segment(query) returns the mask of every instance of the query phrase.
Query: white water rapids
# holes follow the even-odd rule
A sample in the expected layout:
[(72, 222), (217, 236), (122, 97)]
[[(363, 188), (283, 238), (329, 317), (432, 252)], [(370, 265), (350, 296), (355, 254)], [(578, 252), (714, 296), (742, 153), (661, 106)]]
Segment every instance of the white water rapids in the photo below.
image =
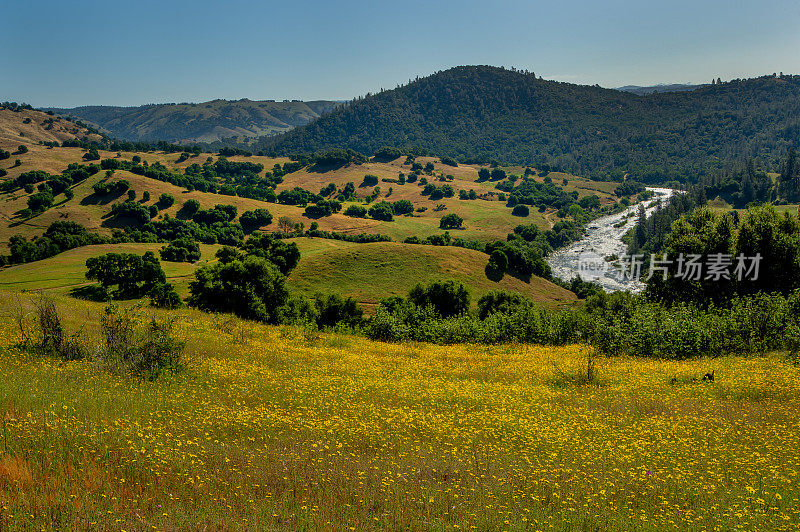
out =
[[(584, 238), (549, 255), (547, 259), (554, 277), (567, 281), (579, 276), (582, 258), (593, 254), (603, 258), (616, 255), (621, 258), (627, 254), (627, 246), (620, 240), (624, 234), (636, 225), (638, 202), (619, 213), (599, 218), (589, 223)], [(610, 265), (595, 281), (607, 291), (629, 290), (633, 292), (641, 291), (644, 286), (639, 280), (621, 278), (617, 269)], [(659, 202), (666, 202), (676, 192), (672, 189), (662, 188), (647, 188), (655, 193), (653, 198), (643, 202), (648, 215), (656, 209)]]

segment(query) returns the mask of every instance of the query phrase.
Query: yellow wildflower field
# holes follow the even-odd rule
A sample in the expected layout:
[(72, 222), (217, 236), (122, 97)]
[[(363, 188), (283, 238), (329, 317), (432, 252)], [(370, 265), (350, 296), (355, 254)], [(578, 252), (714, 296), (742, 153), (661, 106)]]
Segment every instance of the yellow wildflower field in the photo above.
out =
[[(384, 344), (349, 335), (313, 333), (297, 328), (265, 326), (186, 310), (176, 311), (190, 364), (186, 372), (150, 382), (115, 374), (89, 361), (68, 362), (21, 351), (14, 315), (16, 295), (0, 293), (0, 413), (4, 417), (0, 446), (0, 530), (667, 530), (788, 530), (800, 528), (800, 370), (780, 354), (680, 362), (626, 358), (596, 358), (597, 384), (581, 385), (561, 377), (586, 369), (588, 349), (581, 347)], [(85, 334), (95, 334), (101, 305), (66, 299), (56, 301), (73, 331), (83, 324)], [(715, 382), (691, 381), (714, 369)]]

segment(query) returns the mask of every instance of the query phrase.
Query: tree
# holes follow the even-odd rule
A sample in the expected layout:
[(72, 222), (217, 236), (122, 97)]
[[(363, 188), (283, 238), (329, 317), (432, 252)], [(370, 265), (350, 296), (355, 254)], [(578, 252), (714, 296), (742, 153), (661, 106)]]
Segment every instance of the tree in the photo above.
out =
[(419, 307), (426, 307), (431, 306), (441, 318), (445, 318), (459, 315), (468, 311), (470, 299), (469, 293), (464, 285), (450, 280), (445, 281), (435, 281), (426, 286), (419, 284), (414, 287), (408, 294), (408, 299)]
[(157, 204), (160, 210), (166, 209), (172, 206), (175, 202), (175, 198), (172, 194), (166, 193), (162, 193), (159, 197)]
[(289, 294), (285, 287), (285, 277), (273, 263), (262, 257), (250, 255), (241, 260), (236, 259), (226, 263), (217, 263), (201, 267), (195, 273), (195, 280), (190, 283), (190, 296), (188, 300), (189, 305), (209, 312), (231, 312), (242, 318), (277, 324), (280, 315), (279, 310), (288, 300)]
[(179, 212), (179, 216), (185, 218), (191, 218), (199, 211), (201, 206), (198, 200), (194, 199), (190, 199), (184, 202)]
[(293, 221), (287, 216), (281, 216), (278, 220), (278, 228), (286, 234), (290, 233), (294, 231), (295, 225)]
[(38, 213), (48, 209), (52, 206), (54, 199), (52, 194), (48, 191), (42, 191), (29, 197), (27, 201), (28, 208), (34, 213)]
[(137, 196), (136, 191), (132, 189), (129, 189), (127, 194), (128, 198), (128, 201), (135, 201), (135, 200)]
[(393, 213), (396, 215), (400, 215), (412, 213), (414, 210), (414, 206), (411, 201), (407, 200), (400, 200), (392, 203)]
[(153, 287), (149, 295), (150, 301), (152, 306), (159, 308), (173, 309), (178, 308), (182, 305), (182, 300), (175, 290), (174, 286), (169, 283), (159, 283)]
[(243, 246), (243, 250), (249, 255), (257, 256), (268, 260), (277, 266), (282, 274), (287, 275), (296, 267), (300, 259), (300, 252), (297, 244), (293, 242), (289, 243), (269, 233), (262, 233), (250, 237)]
[(379, 181), (378, 177), (374, 175), (366, 174), (368, 175), (365, 175), (361, 185), (363, 187), (373, 187), (377, 185)]
[(361, 218), (365, 218), (367, 215), (367, 209), (360, 205), (352, 204), (345, 210), (344, 215), (352, 217)]
[(393, 211), (392, 204), (384, 201), (380, 201), (382, 202), (375, 204), (370, 207), (369, 212), (370, 217), (376, 220), (389, 221), (393, 221)]
[(272, 224), (273, 215), (266, 209), (256, 209), (251, 211), (245, 211), (240, 218), (240, 222), (244, 228), (251, 231)]
[(463, 223), (463, 219), (455, 213), (451, 213), (446, 215), (441, 218), (440, 223), (440, 229), (454, 229), (461, 228)]
[[(513, 207), (512, 211), (512, 215), (520, 217), (527, 217), (530, 213), (528, 205), (518, 204)], [(515, 195), (510, 197), (515, 198)]]
[(200, 259), (201, 255), (199, 244), (195, 241), (188, 238), (180, 238), (174, 240), (160, 250), (161, 259), (165, 261), (176, 262), (188, 262), (193, 263)]
[(143, 256), (127, 253), (111, 253), (87, 259), (86, 264), (87, 270), (85, 278), (98, 281), (105, 290), (117, 285), (114, 297), (119, 299), (139, 297), (148, 293), (155, 285), (166, 282), (165, 274), (153, 252), (148, 251)]

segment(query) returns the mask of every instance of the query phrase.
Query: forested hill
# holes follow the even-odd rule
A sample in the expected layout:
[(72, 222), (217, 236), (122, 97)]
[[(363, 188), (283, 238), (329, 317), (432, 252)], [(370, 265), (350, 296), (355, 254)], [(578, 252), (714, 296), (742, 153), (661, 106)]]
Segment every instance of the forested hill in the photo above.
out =
[(305, 124), (334, 108), (338, 103), (331, 101), (286, 101), (282, 102), (268, 101), (253, 101), (245, 99), (237, 101), (217, 100), (201, 103), (159, 104), (134, 107), (90, 106), (67, 109), (54, 108), (50, 109), (60, 115), (76, 117), (99, 127), (112, 137), (132, 141), (211, 142), (234, 137), (255, 137), (280, 133)]
[(255, 148), (285, 154), (341, 147), (369, 154), (384, 145), (406, 148), (419, 147), (439, 155), (514, 163), (544, 165), (588, 176), (621, 177), (626, 173), (648, 182), (686, 179), (726, 160), (754, 157), (764, 167), (772, 168), (789, 145), (797, 146), (800, 132), (800, 76), (764, 77), (705, 86), (692, 91), (661, 93), (640, 96), (622, 91), (543, 80), (530, 73), (485, 66), (451, 68), (400, 87), (360, 98), (307, 125), (272, 138), (259, 139)]

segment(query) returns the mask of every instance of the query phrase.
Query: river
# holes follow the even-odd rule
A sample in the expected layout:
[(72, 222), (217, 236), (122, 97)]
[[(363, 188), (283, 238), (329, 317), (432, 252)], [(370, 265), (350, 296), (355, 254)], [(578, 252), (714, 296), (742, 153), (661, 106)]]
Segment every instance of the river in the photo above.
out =
[[(549, 255), (547, 259), (554, 277), (567, 281), (579, 276), (585, 280), (595, 281), (607, 291), (629, 290), (633, 292), (640, 292), (645, 286), (637, 280), (624, 278), (615, 267), (608, 263), (605, 258), (611, 256), (624, 257), (627, 253), (627, 246), (620, 240), (624, 234), (635, 226), (639, 204), (637, 203), (618, 213), (593, 220), (588, 224), (584, 238)], [(653, 198), (644, 202), (648, 215), (656, 209), (659, 202), (665, 202), (676, 192), (672, 189), (662, 188), (647, 188), (655, 193)]]

